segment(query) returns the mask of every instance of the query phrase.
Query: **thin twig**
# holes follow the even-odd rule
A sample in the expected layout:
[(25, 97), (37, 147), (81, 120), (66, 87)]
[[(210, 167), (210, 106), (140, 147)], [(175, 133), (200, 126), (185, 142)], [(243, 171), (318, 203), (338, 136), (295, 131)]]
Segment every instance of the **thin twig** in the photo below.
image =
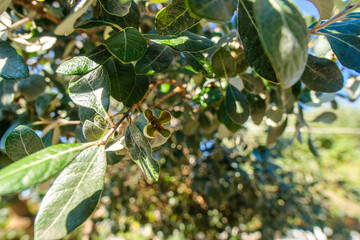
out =
[(184, 90), (184, 88), (179, 86), (177, 86), (173, 91), (169, 93), (162, 97), (151, 106), (150, 108), (154, 108), (160, 104), (164, 101), (177, 93), (183, 92)]
[(357, 4), (348, 6), (337, 14), (333, 16), (328, 20), (321, 24), (320, 25), (321, 19), (312, 29), (308, 30), (308, 33), (309, 35), (314, 34), (318, 31), (341, 19), (341, 18), (350, 13), (360, 6), (360, 3)]
[(28, 2), (23, 0), (13, 0), (13, 3), (16, 4), (24, 6), (29, 9), (35, 10), (38, 14), (37, 13), (37, 17), (42, 17), (46, 18), (51, 21), (55, 23), (56, 24), (60, 24), (61, 22), (61, 20), (55, 17), (44, 11), (43, 5), (41, 3), (37, 2), (37, 5), (33, 5), (32, 2)]
[(110, 129), (104, 137), (97, 142), (98, 145), (106, 145), (109, 140), (118, 130), (118, 129), (123, 121), (127, 118), (132, 110), (132, 108), (129, 108), (124, 114), (122, 118), (115, 124), (115, 126)]
[(60, 125), (76, 125), (82, 123), (79, 121), (74, 121), (63, 119), (57, 119), (59, 120), (51, 121), (45, 120), (37, 121), (31, 124), (34, 125), (43, 125), (56, 123)]

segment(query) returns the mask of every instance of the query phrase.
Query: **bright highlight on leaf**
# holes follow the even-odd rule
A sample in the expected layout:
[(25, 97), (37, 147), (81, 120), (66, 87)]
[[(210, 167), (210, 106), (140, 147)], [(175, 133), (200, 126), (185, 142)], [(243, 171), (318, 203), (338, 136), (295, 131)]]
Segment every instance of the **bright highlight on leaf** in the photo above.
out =
[(75, 144), (59, 144), (46, 148), (19, 160), (16, 162), (0, 170), (0, 195), (8, 194), (18, 192), (26, 189), (36, 184), (43, 182), (56, 175), (74, 159), (85, 147), (81, 144), (73, 143)]
[(81, 152), (70, 165), (66, 167), (62, 173), (58, 177), (45, 196), (43, 200), (35, 220), (35, 239), (61, 239), (85, 221), (92, 213), (95, 209), (99, 201), (103, 189), (106, 166), (106, 158), (104, 146), (94, 146)]

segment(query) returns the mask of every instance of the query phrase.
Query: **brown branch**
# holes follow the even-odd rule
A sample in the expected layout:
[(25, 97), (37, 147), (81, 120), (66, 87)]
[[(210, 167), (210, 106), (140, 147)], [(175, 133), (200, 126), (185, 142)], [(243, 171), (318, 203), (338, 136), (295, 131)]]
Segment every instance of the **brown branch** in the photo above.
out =
[(150, 108), (154, 108), (160, 104), (164, 101), (177, 93), (183, 92), (185, 89), (183, 87), (177, 86), (173, 91), (167, 94), (162, 97), (151, 106)]
[(40, 17), (45, 18), (55, 23), (55, 24), (59, 24), (63, 21), (51, 15), (44, 10), (43, 4), (37, 1), (36, 3), (38, 4), (34, 5), (33, 2), (35, 1), (19, 0), (13, 0), (13, 3), (19, 5), (21, 5), (29, 9), (36, 11), (37, 13), (36, 17)]
[(147, 91), (144, 96), (141, 100), (136, 106), (136, 107), (140, 107), (145, 100), (149, 93), (154, 89), (160, 85), (164, 83), (166, 83), (174, 85), (183, 89), (185, 89), (185, 86), (177, 81), (178, 80), (172, 79), (162, 79), (164, 80), (160, 80), (155, 83), (150, 85)]

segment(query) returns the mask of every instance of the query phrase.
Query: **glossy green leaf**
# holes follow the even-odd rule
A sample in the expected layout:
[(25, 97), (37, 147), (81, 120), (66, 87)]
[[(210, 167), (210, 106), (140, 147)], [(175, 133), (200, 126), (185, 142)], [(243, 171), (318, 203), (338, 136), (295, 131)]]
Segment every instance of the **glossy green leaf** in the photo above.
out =
[(128, 107), (130, 107), (137, 103), (143, 98), (147, 91), (149, 87), (149, 81), (147, 77), (143, 75), (137, 75), (136, 77), (135, 84), (129, 95), (123, 102), (124, 105)]
[(341, 72), (336, 63), (330, 60), (324, 58), (320, 58), (310, 55), (309, 54), (308, 62), (305, 70), (300, 80), (311, 90), (322, 92), (337, 92), (343, 88), (343, 76)]
[(327, 19), (331, 18), (334, 8), (335, 4), (335, 0), (307, 0), (311, 2), (312, 2), (317, 9), (320, 15), (320, 19)]
[(71, 164), (69, 164), (59, 176), (46, 194), (41, 204), (35, 220), (35, 239), (61, 239), (80, 225), (92, 214), (99, 202), (104, 184), (106, 169), (106, 158), (104, 146), (94, 146), (81, 152), (74, 160)]
[(250, 114), (250, 110), (248, 101), (245, 95), (232, 85), (228, 85), (226, 92), (225, 103), (225, 108), (227, 113), (231, 120), (240, 125), (246, 122)]
[(51, 92), (53, 93), (45, 93), (41, 95), (38, 97), (37, 98), (35, 102), (35, 110), (39, 117), (42, 117), (45, 113), (51, 106), (55, 99), (57, 98), (58, 94)]
[[(124, 16), (121, 17), (109, 14), (107, 12), (103, 12), (104, 15), (106, 19), (110, 20), (111, 23), (116, 25), (122, 28), (131, 27), (138, 29), (140, 25), (140, 17), (141, 19), (140, 11), (137, 4), (133, 1), (132, 2), (132, 3), (128, 13)], [(117, 27), (116, 28), (113, 27), (115, 30)]]
[(170, 48), (166, 46), (158, 44), (154, 43), (156, 44), (152, 44), (148, 47), (146, 52), (144, 56), (137, 62), (135, 66), (135, 70), (137, 74), (150, 74), (159, 73), (164, 71), (168, 69), (171, 64), (173, 60), (173, 54)]
[(83, 134), (86, 140), (90, 142), (91, 141), (96, 141), (100, 139), (104, 134), (107, 128), (107, 124), (103, 118), (101, 116), (97, 115), (94, 119), (94, 122), (87, 120), (84, 122), (83, 129)]
[(116, 34), (104, 41), (104, 44), (112, 55), (124, 63), (128, 63), (139, 60), (145, 53), (147, 48), (147, 42), (141, 34), (135, 28), (129, 27), (120, 32), (117, 32)]
[(194, 25), (198, 23), (200, 19), (192, 17), (189, 12), (188, 8), (186, 5), (185, 0), (172, 0), (170, 4), (157, 13), (155, 20), (155, 24), (157, 33), (161, 35), (177, 35), (186, 30), (190, 28)]
[(94, 71), (89, 73), (78, 79), (72, 80), (69, 84), (69, 95), (75, 104), (85, 107), (91, 108), (103, 116), (107, 116), (106, 110), (109, 105), (109, 78), (107, 72), (101, 66)]
[(231, 0), (186, 0), (187, 4), (189, 7), (191, 12), (195, 15), (199, 17), (221, 22), (230, 21), (234, 13), (235, 9), (235, 1)]
[(60, 65), (56, 71), (58, 73), (60, 73), (66, 75), (82, 75), (90, 72), (94, 70), (104, 63), (112, 56), (106, 48), (105, 46), (101, 45), (100, 45), (87, 54), (83, 56), (78, 56), (71, 58), (71, 59), (64, 62)]
[(258, 28), (261, 42), (274, 70), (278, 80), (283, 88), (288, 88), (295, 84), (300, 78), (306, 66), (308, 54), (308, 42), (306, 25), (301, 14), (292, 2), (285, 0), (256, 0), (254, 4), (254, 15)]
[(220, 105), (218, 110), (217, 113), (219, 121), (224, 124), (226, 128), (230, 131), (234, 133), (240, 129), (241, 127), (241, 125), (234, 122), (229, 116), (226, 110), (226, 108), (225, 101), (223, 101), (221, 105)]
[(65, 167), (84, 149), (84, 145), (76, 143), (72, 144), (59, 144), (46, 148), (24, 158), (0, 170), (0, 195), (14, 193), (29, 188), (29, 187), (47, 180), (60, 172)]
[(349, 68), (360, 72), (360, 38), (356, 36), (347, 34), (336, 34), (323, 29), (318, 32), (320, 32), (327, 37), (333, 51), (342, 65)]
[(41, 140), (35, 132), (35, 131), (28, 127), (23, 125), (18, 125), (14, 130), (10, 132), (5, 141), (5, 149), (9, 157), (13, 160), (18, 160), (34, 153), (44, 148), (44, 146)]
[(205, 76), (206, 77), (213, 77), (213, 72), (211, 64), (204, 56), (202, 53), (190, 53), (184, 52), (184, 54), (186, 61), (195, 71), (199, 72)]
[(0, 77), (6, 79), (11, 80), (16, 79), (20, 79), (29, 77), (29, 72), (27, 66), (24, 61), (18, 54), (14, 48), (10, 46), (8, 42), (0, 40)]
[(132, 64), (123, 64), (115, 58), (111, 58), (105, 65), (105, 69), (106, 68), (109, 74), (111, 89), (111, 96), (118, 101), (122, 102), (128, 98), (135, 87), (136, 77), (134, 68)]
[(12, 104), (14, 99), (15, 93), (14, 89), (16, 82), (17, 81), (8, 81), (2, 78), (0, 78), (0, 109), (5, 109)]
[(255, 21), (253, 14), (253, 2), (246, 0), (240, 0), (238, 7), (238, 19), (237, 17), (238, 29), (241, 40), (244, 46), (244, 51), (246, 59), (249, 64), (259, 75), (268, 80), (274, 82), (278, 82), (273, 68), (271, 63), (268, 57), (265, 52), (265, 50), (261, 43), (260, 38), (260, 33)]
[(31, 75), (30, 77), (22, 80), (20, 82), (17, 89), (27, 101), (31, 102), (36, 100), (38, 96), (39, 96), (44, 92), (47, 85), (47, 84), (44, 77), (40, 75)]
[(109, 26), (115, 28), (113, 29), (117, 29), (119, 27), (110, 20), (103, 17), (93, 17), (95, 18), (88, 19), (85, 21), (80, 23), (75, 26), (75, 29), (88, 29), (105, 26)]
[(78, 113), (79, 118), (81, 122), (86, 122), (84, 121), (92, 118), (97, 115), (96, 111), (90, 108), (85, 107), (81, 106), (79, 106)]
[(176, 36), (163, 36), (155, 34), (145, 34), (144, 36), (152, 41), (157, 43), (166, 45), (177, 51), (184, 52), (198, 52), (203, 51), (210, 48), (214, 46), (214, 43), (210, 40), (206, 38), (196, 34), (186, 31), (184, 31), (184, 32)]
[(228, 79), (234, 75), (236, 70), (236, 63), (235, 59), (231, 56), (231, 53), (223, 48), (217, 50), (213, 56), (212, 59), (211, 66), (212, 64), (212, 69), (214, 73), (217, 77), (224, 77)]
[[(360, 35), (360, 19), (351, 19), (345, 18), (344, 21), (339, 22), (335, 22), (331, 24), (320, 30), (319, 29), (320, 34), (322, 32), (327, 32), (337, 34), (345, 34), (356, 35)], [(316, 22), (309, 27), (309, 29), (313, 28), (316, 24)], [(321, 22), (322, 24), (326, 22), (325, 20)]]
[(111, 15), (122, 16), (126, 15), (128, 13), (131, 6), (132, 1), (130, 0), (99, 0), (100, 3), (105, 11)]
[(154, 181), (158, 181), (160, 168), (159, 164), (152, 156), (152, 150), (149, 142), (143, 134), (135, 124), (131, 124), (127, 129), (125, 136), (125, 140), (126, 146), (129, 150), (130, 156), (134, 161), (141, 169), (146, 176)]
[(66, 16), (66, 18), (55, 28), (54, 33), (57, 35), (67, 35), (71, 34), (74, 30), (74, 25), (78, 18), (80, 18), (91, 5), (94, 1), (95, 0), (77, 0), (73, 5), (70, 11), (70, 14)]

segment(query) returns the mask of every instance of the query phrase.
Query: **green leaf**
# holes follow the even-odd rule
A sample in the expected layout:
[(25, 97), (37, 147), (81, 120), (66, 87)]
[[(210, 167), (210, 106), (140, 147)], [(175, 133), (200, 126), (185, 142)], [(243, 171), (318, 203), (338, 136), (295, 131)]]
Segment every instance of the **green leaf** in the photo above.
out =
[(94, 122), (87, 120), (85, 120), (83, 127), (83, 134), (86, 140), (91, 141), (96, 141), (100, 139), (104, 134), (107, 128), (107, 125), (103, 118), (101, 116), (97, 115), (94, 119)]
[(338, 34), (332, 33), (323, 29), (319, 31), (319, 32), (326, 36), (330, 44), (333, 51), (342, 65), (343, 65), (360, 73), (360, 38), (356, 36), (347, 34)]
[(80, 225), (92, 214), (99, 202), (104, 184), (106, 169), (106, 158), (104, 146), (94, 146), (83, 151), (76, 157), (72, 163), (68, 165), (58, 177), (45, 196), (41, 204), (35, 220), (35, 239), (61, 239)]
[(141, 169), (146, 176), (154, 181), (158, 181), (160, 168), (159, 164), (152, 156), (152, 150), (149, 142), (143, 134), (136, 125), (132, 124), (126, 130), (125, 138), (125, 142), (126, 146), (129, 150), (130, 156), (134, 161)]
[[(331, 24), (324, 28), (319, 30), (318, 32), (327, 32), (337, 34), (345, 34), (356, 35), (360, 35), (360, 19), (356, 19), (352, 20), (351, 18), (345, 18), (344, 21), (340, 22), (336, 22)], [(314, 23), (308, 28), (310, 29), (314, 27), (315, 27), (316, 23)], [(327, 21), (321, 21), (322, 24), (326, 22)]]
[(184, 0), (172, 0), (170, 4), (157, 13), (155, 20), (155, 24), (157, 33), (161, 35), (177, 35), (186, 30), (190, 28), (201, 20), (191, 16)]
[(109, 78), (107, 72), (101, 66), (94, 71), (89, 73), (78, 79), (72, 80), (69, 84), (69, 95), (73, 102), (81, 106), (91, 108), (103, 116), (107, 115), (106, 109), (109, 105)]
[(24, 158), (0, 170), (0, 195), (3, 195), (17, 192), (29, 188), (29, 187), (47, 180), (60, 172), (65, 167), (86, 147), (81, 144), (75, 143), (73, 144), (59, 144), (46, 148)]
[(268, 132), (267, 142), (267, 146), (269, 146), (275, 143), (278, 138), (282, 135), (286, 128), (287, 124), (287, 117), (286, 119), (283, 123), (276, 127), (270, 129), (269, 134)]
[(15, 161), (32, 154), (44, 148), (43, 144), (41, 140), (35, 132), (35, 131), (28, 127), (23, 125), (18, 125), (14, 130), (10, 132), (5, 141), (5, 149), (8, 155), (11, 159)]
[[(136, 4), (133, 0), (130, 8), (129, 13), (122, 17), (111, 15), (106, 12), (103, 12), (104, 15), (106, 19), (107, 19), (114, 24), (121, 27), (121, 28), (132, 27), (138, 29), (140, 25), (140, 17), (141, 19), (140, 11), (137, 4)], [(117, 28), (112, 27), (115, 29)]]
[(243, 79), (244, 88), (249, 92), (256, 95), (264, 92), (265, 90), (265, 86), (261, 78), (259, 77), (257, 77), (252, 74), (242, 74), (241, 77), (242, 81)]
[(134, 68), (132, 64), (123, 64), (115, 58), (111, 58), (105, 65), (106, 68), (109, 74), (111, 89), (111, 96), (118, 101), (122, 102), (127, 99), (130, 95), (135, 86), (136, 78), (135, 72)]
[(320, 15), (320, 19), (327, 19), (331, 18), (334, 8), (335, 5), (334, 4), (335, 0), (309, 0), (307, 1), (312, 2), (317, 9)]
[(71, 34), (74, 30), (74, 25), (77, 19), (80, 18), (91, 5), (94, 1), (95, 0), (78, 0), (73, 6), (71, 10), (69, 15), (55, 28), (54, 33), (57, 35), (67, 35)]
[(135, 84), (128, 97), (123, 102), (125, 106), (130, 107), (137, 103), (143, 98), (147, 91), (149, 87), (149, 81), (147, 77), (143, 75), (137, 75), (136, 77)]
[(111, 15), (120, 16), (120, 17), (125, 15), (128, 14), (129, 10), (131, 6), (132, 2), (131, 0), (99, 0), (100, 3), (105, 11)]
[(195, 15), (199, 17), (221, 22), (230, 21), (234, 13), (235, 9), (235, 1), (231, 0), (186, 0), (187, 4), (189, 7), (191, 12)]
[(308, 145), (311, 152), (315, 157), (319, 157), (320, 155), (313, 141), (310, 132), (308, 135)]
[(66, 75), (82, 75), (90, 72), (94, 70), (104, 63), (112, 56), (106, 48), (105, 46), (101, 45), (92, 50), (92, 51), (88, 53), (83, 56), (78, 56), (71, 58), (71, 59), (64, 62), (60, 65), (56, 71), (58, 73), (60, 73)]
[(206, 59), (202, 53), (190, 53), (184, 52), (184, 54), (186, 61), (195, 71), (199, 72), (205, 76), (206, 77), (213, 77), (213, 71), (210, 62)]
[(80, 23), (75, 26), (75, 29), (88, 29), (105, 26), (109, 26), (115, 29), (118, 29), (118, 26), (110, 20), (103, 17), (93, 17), (95, 18), (88, 19), (85, 21)]
[(250, 113), (252, 121), (257, 125), (260, 125), (266, 113), (266, 101), (261, 98), (258, 96), (251, 95), (249, 98), (250, 108)]
[(31, 102), (36, 100), (38, 96), (39, 96), (44, 92), (47, 85), (47, 84), (44, 77), (40, 75), (31, 75), (29, 78), (21, 80), (19, 84), (17, 89), (23, 96), (26, 100), (26, 101)]
[(246, 122), (250, 114), (250, 110), (248, 101), (245, 95), (236, 88), (230, 84), (227, 88), (226, 92), (225, 103), (225, 108), (228, 115), (231, 120), (235, 123), (239, 125), (240, 125)]
[(229, 116), (226, 110), (226, 108), (225, 101), (223, 101), (221, 105), (220, 105), (218, 110), (217, 113), (218, 118), (221, 123), (223, 123), (228, 130), (234, 133), (240, 129), (241, 127), (241, 125), (234, 122)]
[(166, 46), (158, 44), (151, 44), (147, 49), (147, 50), (144, 56), (137, 62), (135, 66), (135, 70), (137, 74), (150, 74), (159, 73), (164, 71), (168, 69), (171, 64), (173, 60), (173, 54), (170, 48)]
[(144, 36), (152, 41), (157, 43), (166, 45), (177, 51), (182, 52), (198, 52), (203, 51), (214, 46), (214, 43), (210, 40), (206, 38), (196, 34), (186, 31), (184, 31), (184, 32), (176, 36), (162, 36), (155, 34), (144, 34)]
[(261, 43), (260, 38), (260, 33), (255, 21), (253, 14), (253, 2), (246, 0), (240, 0), (238, 6), (238, 17), (237, 21), (238, 25), (238, 29), (242, 43), (244, 46), (244, 51), (246, 59), (249, 64), (259, 75), (268, 80), (274, 82), (278, 82), (274, 70), (270, 61), (268, 57), (265, 52), (265, 50)]
[(278, 80), (283, 88), (288, 88), (295, 84), (300, 78), (306, 66), (308, 54), (308, 47), (307, 46), (308, 42), (306, 25), (300, 13), (293, 3), (286, 0), (256, 0), (254, 4), (254, 14), (258, 28), (262, 45), (272, 65)]
[(79, 106), (78, 113), (79, 118), (81, 122), (86, 122), (84, 121), (92, 118), (97, 114), (96, 111), (90, 108), (85, 107), (81, 106)]
[(322, 123), (331, 124), (337, 119), (337, 115), (335, 113), (331, 112), (323, 112), (314, 119), (313, 122), (317, 122)]
[(55, 99), (57, 99), (58, 94), (51, 92), (53, 93), (45, 93), (41, 95), (38, 97), (37, 98), (35, 102), (35, 110), (39, 117), (43, 117), (43, 116), (46, 112), (51, 106)]
[(216, 76), (219, 77), (224, 77), (228, 79), (234, 75), (236, 70), (236, 61), (231, 55), (231, 53), (223, 48), (219, 48), (215, 53), (212, 58), (212, 69)]
[(29, 77), (29, 72), (27, 66), (24, 61), (19, 55), (14, 48), (10, 46), (11, 45), (7, 42), (3, 41), (0, 40), (0, 77), (10, 80), (16, 79), (20, 79)]
[(145, 53), (147, 48), (147, 42), (144, 38), (139, 32), (139, 31), (132, 27), (128, 27), (122, 31), (117, 33), (108, 39), (104, 41), (104, 44), (111, 54), (119, 60), (124, 63), (128, 63), (139, 60)]
[(8, 81), (2, 78), (0, 78), (0, 109), (5, 109), (13, 103), (14, 97), (15, 96), (14, 91), (15, 93), (14, 89), (16, 82), (17, 81)]
[(320, 58), (310, 55), (309, 54), (308, 62), (305, 70), (300, 80), (311, 90), (322, 92), (337, 92), (343, 88), (343, 76), (341, 72), (336, 63), (330, 60), (324, 58)]

